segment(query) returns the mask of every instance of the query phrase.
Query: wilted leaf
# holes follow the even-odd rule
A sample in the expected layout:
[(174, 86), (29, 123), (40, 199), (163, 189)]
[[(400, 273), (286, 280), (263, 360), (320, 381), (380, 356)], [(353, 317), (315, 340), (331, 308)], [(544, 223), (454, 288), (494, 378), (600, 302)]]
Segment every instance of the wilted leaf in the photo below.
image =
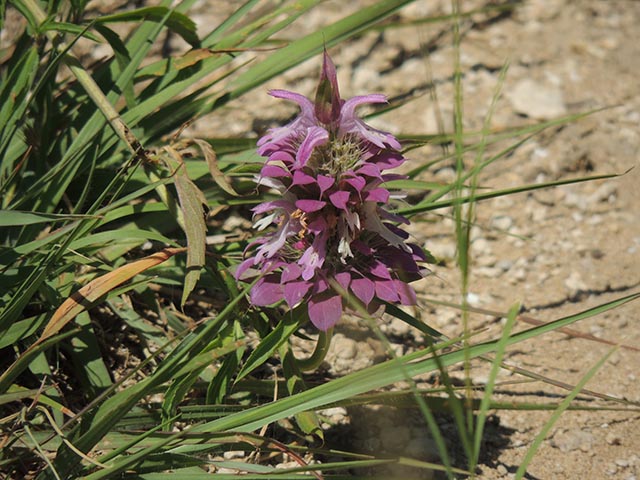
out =
[(37, 343), (41, 342), (58, 332), (79, 313), (91, 307), (94, 302), (113, 289), (132, 278), (136, 275), (153, 267), (165, 261), (174, 255), (183, 251), (183, 248), (168, 248), (118, 268), (93, 280), (65, 300), (55, 312), (46, 326)]
[(234, 196), (238, 196), (238, 193), (233, 188), (219, 168), (217, 156), (213, 148), (207, 141), (200, 139), (194, 139), (193, 141), (198, 145), (203, 153), (213, 180), (226, 192)]
[(180, 56), (163, 59), (141, 68), (136, 75), (139, 78), (153, 77), (166, 75), (168, 71), (173, 70), (179, 71), (192, 66), (199, 62), (217, 54), (209, 49), (193, 49)]
[(183, 161), (179, 153), (171, 147), (164, 147), (170, 156), (164, 156), (163, 158), (174, 172), (174, 182), (177, 192), (182, 214), (181, 226), (185, 232), (187, 240), (187, 272), (185, 277), (181, 305), (183, 307), (188, 296), (193, 290), (200, 276), (202, 267), (205, 261), (206, 233), (207, 230), (203, 205), (207, 204), (206, 198), (199, 188), (188, 177)]

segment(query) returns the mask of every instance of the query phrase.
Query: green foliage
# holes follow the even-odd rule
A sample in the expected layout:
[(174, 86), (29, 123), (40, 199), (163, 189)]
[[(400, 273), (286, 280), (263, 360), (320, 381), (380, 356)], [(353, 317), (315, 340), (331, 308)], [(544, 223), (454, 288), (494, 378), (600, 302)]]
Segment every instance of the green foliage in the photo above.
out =
[[(439, 434), (430, 412), (454, 408), (472, 470), (478, 457), (484, 424), (489, 408), (513, 408), (493, 402), (491, 393), (505, 348), (636, 299), (635, 295), (513, 335), (510, 330), (518, 309), (511, 309), (503, 337), (474, 345), (470, 334), (451, 340), (408, 313), (390, 304), (385, 312), (422, 331), (431, 340), (423, 349), (318, 385), (302, 373), (290, 347), (290, 337), (299, 333), (304, 319), (249, 308), (232, 275), (246, 243), (227, 238), (206, 216), (208, 210), (248, 215), (245, 207), (258, 201), (248, 180), (259, 167), (253, 138), (180, 139), (182, 126), (209, 113), (224, 115), (225, 105), (322, 51), (365, 31), (396, 26), (382, 21), (411, 0), (381, 1), (285, 44), (277, 36), (321, 1), (283, 1), (274, 9), (260, 9), (257, 0), (248, 0), (211, 32), (197, 32), (188, 12), (193, 1), (173, 2), (100, 16), (86, 10), (87, 1), (49, 2), (48, 12), (35, 0), (15, 0), (9, 3), (23, 15), (25, 28), (5, 54), (0, 73), (0, 343), (3, 356), (0, 383), (0, 424), (3, 434), (0, 470), (15, 479), (34, 471), (38, 478), (118, 478), (136, 471), (135, 479), (204, 478), (207, 466), (234, 468), (256, 479), (274, 473), (274, 465), (211, 461), (208, 456), (233, 449), (288, 453), (301, 467), (278, 472), (278, 478), (309, 478), (305, 472), (329, 472), (330, 478), (342, 478), (345, 469), (390, 464), (445, 470), (449, 477), (470, 473), (451, 466), (443, 442), (439, 442), (444, 466), (403, 458), (378, 460), (344, 452), (348, 461), (306, 466), (296, 441), (286, 444), (265, 434), (270, 424), (312, 444), (323, 435), (317, 410), (333, 406), (391, 401), (420, 405), (436, 438)], [(395, 181), (395, 186), (424, 194), (423, 200), (400, 211), (410, 216), (454, 206), (460, 251), (466, 255), (471, 214), (465, 218), (462, 206), (490, 198), (607, 176), (568, 180), (478, 193), (475, 189), (477, 174), (553, 122), (497, 135), (465, 133), (462, 129), (462, 96), (458, 88), (456, 130), (439, 138), (413, 136), (409, 148), (426, 141), (454, 142), (458, 179), (448, 186), (415, 178), (433, 164), (416, 167), (408, 180)], [(447, 381), (446, 368), (494, 353), (490, 382), (483, 401), (454, 401), (460, 392)], [(441, 390), (418, 391), (414, 388), (366, 396), (370, 392), (439, 369), (445, 380), (445, 401)], [(182, 37), (192, 48), (185, 53), (152, 60), (152, 48), (168, 30)], [(91, 66), (74, 56), (74, 46), (80, 40), (109, 45), (112, 56)], [(118, 364), (119, 347), (137, 350), (138, 365)], [(491, 158), (484, 155), (486, 145), (507, 139), (513, 143)], [(286, 381), (273, 381), (264, 371), (274, 358)], [(415, 22), (453, 21), (476, 12), (458, 12), (457, 16), (419, 19)], [(461, 156), (477, 151), (474, 167), (466, 170)], [(583, 381), (557, 408), (560, 414), (582, 387)], [(470, 434), (464, 423), (475, 411), (480, 415)], [(132, 32), (124, 37), (112, 25), (129, 24)], [(206, 309), (197, 303), (197, 294), (208, 301)], [(521, 409), (557, 407), (522, 405)], [(224, 239), (207, 244), (208, 236)]]

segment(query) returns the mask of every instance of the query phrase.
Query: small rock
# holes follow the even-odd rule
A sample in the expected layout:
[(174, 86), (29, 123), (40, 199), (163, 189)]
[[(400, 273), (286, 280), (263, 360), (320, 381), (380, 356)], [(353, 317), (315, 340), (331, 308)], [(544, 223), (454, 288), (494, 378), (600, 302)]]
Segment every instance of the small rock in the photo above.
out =
[(589, 200), (587, 196), (579, 194), (572, 192), (567, 192), (564, 198), (564, 202), (567, 207), (576, 207), (582, 210), (586, 210), (589, 204)]
[(503, 274), (504, 270), (500, 268), (496, 267), (480, 267), (475, 269), (475, 272), (480, 276), (486, 277), (489, 278), (496, 278)]
[(606, 468), (605, 473), (610, 476), (614, 475), (617, 471), (617, 467), (615, 464), (611, 463), (609, 464), (608, 464)]
[(240, 458), (244, 458), (246, 452), (242, 451), (227, 451), (223, 453), (223, 458), (227, 460), (235, 459)]
[(495, 266), (505, 272), (509, 270), (514, 266), (513, 261), (506, 259), (502, 259), (497, 262)]
[(357, 91), (366, 91), (378, 89), (381, 83), (380, 76), (376, 69), (362, 65), (354, 70), (352, 84), (353, 89)]
[(569, 290), (570, 297), (574, 297), (581, 291), (586, 291), (588, 288), (582, 279), (579, 273), (574, 271), (570, 275), (569, 277), (565, 279), (564, 283), (565, 287)]
[(467, 301), (470, 305), (475, 306), (482, 304), (480, 296), (477, 294), (472, 292), (468, 292), (466, 297)]
[(595, 192), (587, 197), (587, 202), (592, 205), (597, 203), (606, 202), (611, 203), (615, 200), (617, 192), (617, 186), (612, 183), (605, 183), (598, 188)]
[(327, 409), (321, 411), (322, 415), (326, 416), (331, 424), (337, 424), (341, 423), (346, 419), (347, 413), (346, 409), (343, 407), (335, 407)]
[(437, 309), (434, 317), (437, 324), (440, 328), (451, 325), (453, 325), (457, 322), (459, 317), (458, 313), (453, 310), (449, 309)]
[(480, 267), (492, 267), (496, 266), (497, 258), (494, 256), (490, 254), (486, 255), (479, 255), (476, 260), (477, 266)]
[(410, 326), (405, 322), (399, 319), (394, 317), (388, 325), (388, 332), (396, 336), (400, 337), (404, 337), (408, 335), (410, 331)]
[(354, 340), (339, 334), (336, 334), (333, 340), (333, 348), (336, 353), (336, 357), (342, 359), (349, 360), (355, 358), (357, 354), (358, 350), (357, 344)]
[(517, 113), (539, 120), (546, 120), (563, 115), (567, 112), (561, 90), (557, 87), (540, 83), (528, 78), (522, 80), (506, 95)]
[(526, 279), (527, 275), (526, 270), (523, 268), (518, 268), (513, 272), (512, 277), (514, 280), (519, 281), (523, 281)]
[(474, 252), (480, 255), (486, 255), (491, 253), (491, 247), (490, 242), (485, 238), (481, 237), (474, 240), (472, 244)]
[(500, 216), (497, 216), (491, 219), (491, 226), (496, 229), (502, 231), (509, 231), (513, 225), (513, 219), (509, 216), (504, 215)]
[(215, 473), (220, 474), (231, 474), (236, 475), (238, 474), (238, 470), (236, 469), (228, 468), (224, 467), (220, 467), (215, 470)]
[(428, 242), (425, 247), (433, 256), (440, 260), (445, 260), (445, 261), (454, 259), (456, 254), (456, 247), (455, 243), (451, 242), (442, 243), (434, 242)]
[(591, 449), (594, 442), (594, 436), (589, 432), (581, 430), (569, 430), (557, 435), (551, 440), (551, 445), (559, 449), (564, 453), (577, 450), (588, 451)]

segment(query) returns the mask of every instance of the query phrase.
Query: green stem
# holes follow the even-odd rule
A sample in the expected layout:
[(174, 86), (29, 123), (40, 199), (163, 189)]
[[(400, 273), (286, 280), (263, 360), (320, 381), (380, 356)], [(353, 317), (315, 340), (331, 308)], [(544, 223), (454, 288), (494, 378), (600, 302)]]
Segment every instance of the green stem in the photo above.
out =
[(309, 371), (317, 369), (325, 358), (330, 346), (333, 335), (333, 328), (330, 328), (326, 331), (320, 331), (319, 334), (315, 349), (311, 356), (305, 359), (296, 359), (298, 367), (301, 371)]

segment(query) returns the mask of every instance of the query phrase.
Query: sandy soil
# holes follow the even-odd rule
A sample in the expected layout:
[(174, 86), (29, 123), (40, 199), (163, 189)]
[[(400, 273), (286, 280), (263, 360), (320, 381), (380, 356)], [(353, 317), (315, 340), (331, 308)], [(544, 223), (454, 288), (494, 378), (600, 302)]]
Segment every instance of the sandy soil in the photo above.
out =
[[(508, 12), (477, 15), (463, 23), (461, 61), (463, 70), (465, 129), (481, 130), (496, 90), (502, 88), (489, 124), (492, 130), (502, 130), (602, 108), (586, 118), (547, 129), (484, 170), (479, 180), (480, 188), (503, 188), (618, 172), (620, 177), (508, 196), (477, 204), (472, 247), (473, 256), (469, 300), (472, 306), (501, 312), (518, 301), (527, 316), (547, 322), (638, 291), (640, 279), (640, 193), (639, 184), (640, 120), (640, 2), (591, 0), (530, 0)], [(449, 24), (439, 23), (366, 34), (331, 52), (338, 66), (343, 97), (371, 92), (414, 97), (407, 105), (374, 121), (376, 126), (398, 133), (421, 134), (451, 131), (453, 104), (452, 70), (454, 54)], [(597, 411), (567, 411), (551, 430), (527, 471), (529, 479), (635, 479), (640, 471), (640, 413)], [(461, 321), (455, 310), (435, 305), (431, 300), (459, 301), (459, 277), (455, 265), (455, 241), (449, 212), (441, 211), (413, 225), (411, 234), (442, 261), (418, 286), (422, 319), (452, 336), (461, 333)], [(361, 409), (336, 413), (351, 429), (337, 429), (332, 439), (343, 445), (348, 430), (349, 447), (390, 452), (404, 451), (433, 460), (433, 444), (412, 415), (389, 408), (370, 412)], [(510, 348), (507, 363), (573, 386), (612, 346), (559, 332)], [(497, 410), (486, 440), (480, 478), (509, 478), (516, 470), (529, 446), (551, 415), (550, 411)], [(639, 351), (620, 347), (586, 387), (592, 391), (633, 402), (640, 402)], [(232, 122), (212, 125), (217, 133), (246, 134), (248, 122), (259, 133), (270, 124), (281, 123), (296, 109), (257, 95), (230, 107)], [(639, 305), (632, 303), (614, 311), (585, 320), (572, 327), (581, 333), (634, 347), (640, 345)], [(374, 339), (355, 324), (345, 323), (327, 363), (334, 375), (360, 368), (382, 357)], [(519, 376), (505, 370), (495, 400), (558, 403), (569, 391), (543, 382), (518, 383)], [(314, 59), (283, 77), (270, 82), (269, 87), (289, 88), (311, 95), (320, 60)], [(416, 2), (398, 15), (403, 20), (449, 12), (449, 1)], [(396, 322), (385, 327), (400, 353), (421, 342), (421, 337)], [(499, 315), (471, 315), (471, 328), (486, 327), (493, 336), (500, 334)], [(310, 23), (328, 21), (345, 13), (336, 1), (323, 5), (323, 15), (310, 16)], [(450, 181), (455, 174), (450, 164), (444, 163), (422, 177), (426, 180)], [(431, 160), (444, 153), (441, 146), (432, 145), (410, 152), (415, 161)], [(481, 385), (487, 376), (488, 366), (480, 364), (471, 369), (472, 382)], [(583, 394), (580, 406), (619, 405)], [(198, 123), (191, 133), (204, 135), (213, 131), (211, 123)], [(487, 147), (487, 157), (514, 143), (514, 139)], [(511, 63), (502, 86), (498, 78), (506, 60)], [(481, 6), (483, 2), (462, 2), (465, 9)], [(455, 452), (455, 434), (448, 438)], [(453, 430), (444, 418), (443, 429)]]

